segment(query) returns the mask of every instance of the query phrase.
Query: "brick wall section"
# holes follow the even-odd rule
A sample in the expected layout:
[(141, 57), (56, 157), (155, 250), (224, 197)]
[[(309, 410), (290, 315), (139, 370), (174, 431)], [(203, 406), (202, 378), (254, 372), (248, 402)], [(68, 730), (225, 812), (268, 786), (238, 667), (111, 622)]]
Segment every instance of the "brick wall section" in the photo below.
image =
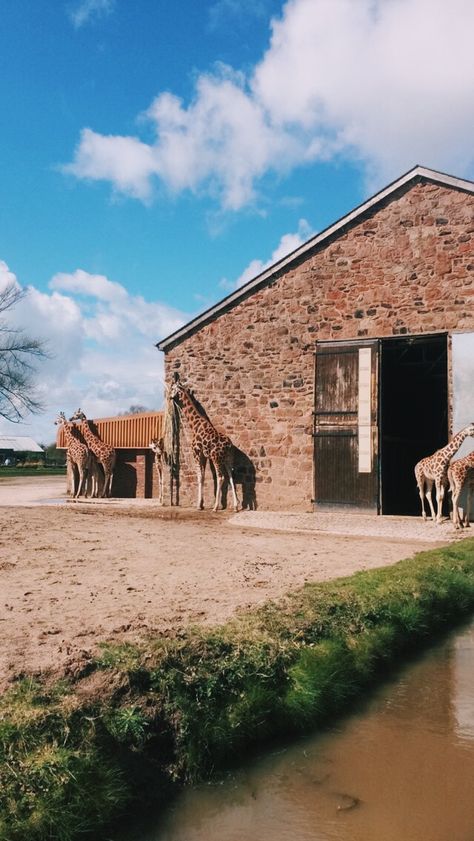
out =
[[(474, 331), (474, 198), (471, 194), (421, 181), (404, 188), (328, 243), (306, 254), (299, 264), (282, 270), (280, 275), (171, 349), (166, 355), (166, 377), (177, 369), (196, 394), (215, 426), (228, 434), (255, 467), (258, 508), (310, 510), (312, 494), (312, 421), (314, 378), (314, 349), (316, 340), (343, 340), (445, 331)], [(194, 504), (196, 488), (194, 473), (190, 471), (189, 446), (184, 446), (184, 466), (181, 476), (181, 504)], [(206, 505), (211, 503), (212, 488), (208, 483)]]

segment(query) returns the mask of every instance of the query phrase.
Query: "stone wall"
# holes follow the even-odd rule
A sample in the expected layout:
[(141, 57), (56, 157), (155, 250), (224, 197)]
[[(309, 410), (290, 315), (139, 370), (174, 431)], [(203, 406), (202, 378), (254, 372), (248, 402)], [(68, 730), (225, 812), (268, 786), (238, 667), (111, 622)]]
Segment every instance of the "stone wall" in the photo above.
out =
[[(229, 435), (242, 453), (247, 503), (251, 495), (252, 473), (255, 469), (256, 505), (261, 508), (310, 510), (313, 491), (313, 458), (312, 425), (315, 342), (438, 332), (474, 330), (474, 195), (422, 181), (404, 188), (323, 245), (306, 254), (299, 263), (286, 268), (268, 284), (258, 289), (166, 352), (166, 378), (176, 369), (193, 390), (215, 426)], [(180, 504), (194, 504), (196, 485), (188, 445), (183, 437)], [(211, 504), (212, 484), (208, 483), (206, 505)]]

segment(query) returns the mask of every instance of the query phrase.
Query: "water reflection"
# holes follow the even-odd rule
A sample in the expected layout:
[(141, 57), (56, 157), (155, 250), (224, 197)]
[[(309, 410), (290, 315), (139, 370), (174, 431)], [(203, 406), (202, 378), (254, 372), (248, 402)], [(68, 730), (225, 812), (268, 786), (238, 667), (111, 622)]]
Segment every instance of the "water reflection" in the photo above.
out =
[(222, 785), (201, 787), (184, 793), (161, 824), (132, 837), (135, 841), (305, 841), (474, 841), (474, 631), (473, 627), (428, 654), (380, 692), (363, 711), (323, 736), (270, 756), (235, 775)]
[(459, 736), (465, 739), (474, 740), (474, 626), (470, 631), (465, 633), (455, 641), (454, 672), (454, 683), (453, 704), (456, 730)]

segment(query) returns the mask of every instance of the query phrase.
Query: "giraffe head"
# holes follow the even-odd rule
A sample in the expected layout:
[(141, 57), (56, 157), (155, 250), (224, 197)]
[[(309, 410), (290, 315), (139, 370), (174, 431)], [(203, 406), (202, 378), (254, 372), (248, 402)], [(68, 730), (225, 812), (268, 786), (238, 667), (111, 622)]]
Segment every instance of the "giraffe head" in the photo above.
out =
[(467, 435), (467, 436), (474, 437), (474, 422), (472, 422), (466, 427)]
[(79, 408), (78, 408), (71, 417), (70, 420), (71, 422), (78, 420), (82, 421), (87, 419), (86, 416), (83, 411)]
[(149, 445), (150, 449), (159, 457), (163, 457), (165, 452), (164, 447), (164, 443), (163, 438), (153, 438)]
[(170, 388), (169, 393), (170, 398), (179, 404), (182, 396), (187, 390), (180, 379), (178, 372), (174, 372), (173, 377), (173, 381)]
[(64, 412), (59, 412), (57, 417), (54, 422), (54, 424), (60, 426), (68, 423)]

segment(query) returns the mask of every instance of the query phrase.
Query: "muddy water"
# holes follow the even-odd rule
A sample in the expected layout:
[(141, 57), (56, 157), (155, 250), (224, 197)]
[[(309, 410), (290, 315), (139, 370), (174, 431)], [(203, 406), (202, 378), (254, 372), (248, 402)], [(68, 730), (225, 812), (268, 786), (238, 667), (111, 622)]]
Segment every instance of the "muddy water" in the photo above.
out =
[(185, 792), (159, 824), (133, 835), (133, 841), (337, 841), (474, 841), (474, 625), (413, 663), (362, 710), (326, 734), (264, 758), (218, 785), (201, 787)]

